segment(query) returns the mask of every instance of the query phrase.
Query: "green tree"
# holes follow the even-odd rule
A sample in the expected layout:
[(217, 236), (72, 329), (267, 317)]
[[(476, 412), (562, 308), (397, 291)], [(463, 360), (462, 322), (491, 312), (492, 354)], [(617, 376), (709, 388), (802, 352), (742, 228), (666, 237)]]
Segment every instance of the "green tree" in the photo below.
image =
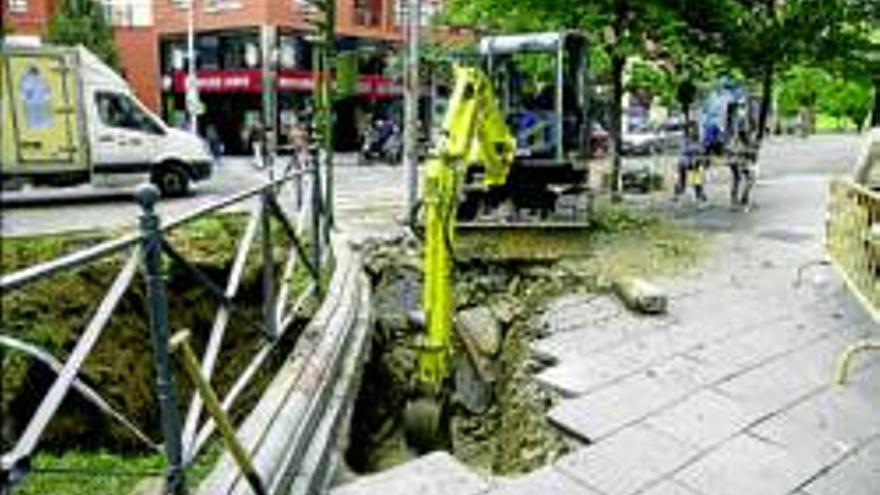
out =
[(64, 45), (72, 45), (81, 44), (94, 53), (108, 65), (117, 70), (119, 69), (119, 58), (113, 28), (107, 22), (102, 11), (101, 4), (94, 0), (64, 0), (50, 20), (48, 28), (47, 38), (49, 42)]
[[(821, 96), (827, 96), (829, 89), (833, 82), (832, 76), (820, 68), (801, 66), (794, 66), (778, 77), (777, 90), (777, 111), (781, 116), (790, 117), (798, 115), (804, 116), (809, 124), (805, 131), (812, 130), (813, 117)], [(828, 109), (823, 105), (823, 111)]]
[(819, 98), (819, 108), (836, 119), (848, 119), (861, 131), (871, 110), (872, 96), (870, 83), (866, 80), (847, 80), (838, 78), (832, 81), (824, 88), (824, 92)]

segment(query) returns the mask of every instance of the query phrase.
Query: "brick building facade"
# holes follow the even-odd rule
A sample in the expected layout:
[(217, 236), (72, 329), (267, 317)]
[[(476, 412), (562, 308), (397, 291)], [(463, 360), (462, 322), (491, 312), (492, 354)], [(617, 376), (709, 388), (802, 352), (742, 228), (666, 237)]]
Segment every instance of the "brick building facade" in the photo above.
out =
[[(262, 62), (270, 53), (277, 67), (278, 113), (282, 127), (306, 107), (314, 80), (311, 71), (311, 50), (307, 20), (311, 7), (306, 0), (194, 0), (194, 17), (198, 86), (206, 110), (199, 127), (203, 132), (212, 125), (231, 151), (246, 151), (247, 128), (261, 118)], [(95, 0), (102, 2), (109, 20), (114, 25), (123, 73), (140, 99), (172, 124), (178, 125), (184, 116), (187, 57), (186, 47), (189, 0)], [(400, 96), (400, 86), (383, 74), (389, 55), (402, 42), (407, 0), (337, 0), (337, 47), (340, 52), (357, 52), (360, 73), (356, 94), (337, 105), (338, 120), (353, 124), (362, 108), (388, 104)], [(57, 0), (2, 0), (4, 9), (4, 23), (10, 27), (13, 35), (42, 36)], [(422, 18), (425, 23), (439, 7), (441, 0), (424, 0)]]

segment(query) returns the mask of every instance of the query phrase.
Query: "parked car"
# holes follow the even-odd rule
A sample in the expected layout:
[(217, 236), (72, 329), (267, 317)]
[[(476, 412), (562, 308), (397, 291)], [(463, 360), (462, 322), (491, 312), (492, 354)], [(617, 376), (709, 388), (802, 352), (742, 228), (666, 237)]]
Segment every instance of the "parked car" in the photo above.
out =
[(623, 133), (622, 144), (622, 150), (625, 155), (646, 155), (657, 154), (676, 150), (681, 145), (684, 134), (684, 124), (671, 120), (655, 127), (647, 125), (641, 127), (631, 128)]

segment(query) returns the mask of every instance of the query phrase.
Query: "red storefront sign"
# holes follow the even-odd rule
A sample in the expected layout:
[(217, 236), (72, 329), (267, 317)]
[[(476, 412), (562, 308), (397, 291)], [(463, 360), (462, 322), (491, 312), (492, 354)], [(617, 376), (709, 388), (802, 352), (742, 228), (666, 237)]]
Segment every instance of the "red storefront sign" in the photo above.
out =
[[(199, 70), (197, 76), (199, 91), (203, 93), (260, 93), (262, 89), (262, 72), (258, 69), (244, 69), (242, 70)], [(384, 99), (396, 97), (402, 95), (402, 86), (389, 78), (377, 75), (361, 75), (358, 80), (357, 89), (358, 95), (372, 99)], [(312, 91), (315, 86), (315, 73), (310, 71), (294, 70), (282, 70), (278, 72), (277, 87), (279, 91), (306, 92)], [(173, 74), (173, 90), (177, 93), (184, 93), (186, 88), (187, 73), (183, 71), (178, 71)]]

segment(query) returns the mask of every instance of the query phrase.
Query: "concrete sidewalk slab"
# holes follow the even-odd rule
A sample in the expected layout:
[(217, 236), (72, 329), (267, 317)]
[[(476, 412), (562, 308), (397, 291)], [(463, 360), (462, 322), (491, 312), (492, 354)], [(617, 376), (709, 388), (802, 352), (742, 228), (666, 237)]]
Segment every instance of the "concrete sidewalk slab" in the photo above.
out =
[(492, 486), (487, 478), (479, 475), (446, 452), (436, 452), (389, 470), (361, 478), (353, 482), (331, 490), (331, 495), (477, 495), (488, 491)]
[(564, 472), (605, 494), (626, 495), (634, 494), (665, 477), (691, 460), (698, 453), (697, 449), (663, 433), (638, 424), (595, 444), (584, 447), (560, 459), (556, 464)]
[(549, 494), (584, 495), (603, 495), (593, 489), (579, 482), (556, 467), (550, 466), (512, 480), (498, 480), (498, 488), (492, 490), (485, 495), (540, 495)]

